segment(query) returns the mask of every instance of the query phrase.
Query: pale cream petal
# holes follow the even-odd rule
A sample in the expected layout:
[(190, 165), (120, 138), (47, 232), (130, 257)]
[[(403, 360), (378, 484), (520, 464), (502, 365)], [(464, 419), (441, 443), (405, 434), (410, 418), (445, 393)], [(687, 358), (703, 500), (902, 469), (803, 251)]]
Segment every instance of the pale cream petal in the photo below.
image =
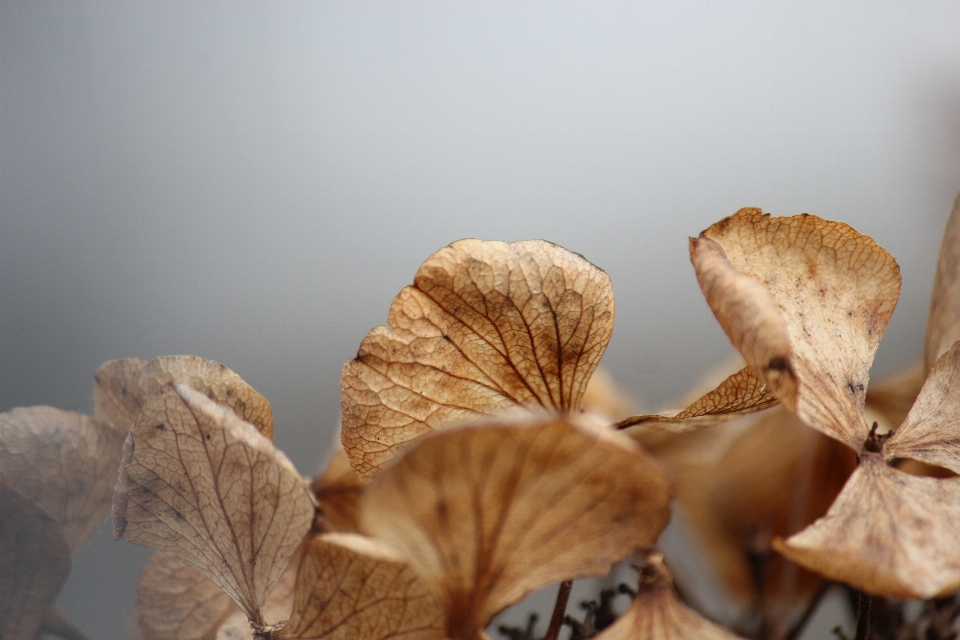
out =
[(387, 325), (371, 330), (354, 358), (342, 370), (343, 444), (359, 476), (366, 480), (406, 443), (427, 432), (485, 414), (497, 414), (516, 407), (568, 411), (578, 409), (588, 381), (606, 347), (613, 329), (614, 305), (609, 276), (580, 256), (555, 245), (541, 240), (512, 243), (461, 240), (435, 253), (420, 267), (412, 285), (402, 290), (391, 306)]
[(7, 640), (34, 640), (70, 571), (70, 549), (63, 537), (58, 523), (31, 500), (0, 482), (0, 638)]
[(63, 535), (73, 552), (85, 545), (100, 528), (110, 511), (111, 498), (121, 457), (123, 435), (105, 423), (84, 415), (43, 406), (14, 409), (0, 415), (0, 477), (9, 486), (32, 500), (60, 525)]
[[(212, 640), (223, 636), (253, 640), (253, 632), (249, 620), (234, 600), (207, 578), (170, 552), (158, 552), (153, 554), (141, 574), (137, 588), (137, 621), (143, 640)], [(285, 620), (290, 614), (293, 602), (293, 589), (299, 562), (296, 556), (268, 597), (264, 609), (264, 617), (269, 620)]]
[(273, 418), (270, 403), (230, 369), (217, 362), (190, 355), (158, 357), (146, 363), (138, 358), (105, 362), (96, 373), (94, 397), (95, 415), (110, 422), (126, 435), (146, 399), (171, 382), (182, 383), (202, 393), (216, 402), (230, 407), (243, 419), (252, 424), (269, 439), (273, 440)]
[(153, 554), (141, 573), (137, 588), (137, 618), (144, 640), (210, 640), (215, 637), (219, 627), (234, 613), (240, 613), (248, 631), (249, 623), (236, 602), (220, 588), (199, 572), (186, 564), (174, 553), (162, 551)]
[(147, 400), (125, 444), (124, 457), (114, 497), (114, 534), (140, 545), (174, 552), (237, 600), (252, 622), (263, 626), (262, 611), (266, 597), (280, 577), (312, 523), (315, 509), (306, 484), (290, 462), (252, 425), (242, 420), (232, 411), (183, 384), (168, 385)]

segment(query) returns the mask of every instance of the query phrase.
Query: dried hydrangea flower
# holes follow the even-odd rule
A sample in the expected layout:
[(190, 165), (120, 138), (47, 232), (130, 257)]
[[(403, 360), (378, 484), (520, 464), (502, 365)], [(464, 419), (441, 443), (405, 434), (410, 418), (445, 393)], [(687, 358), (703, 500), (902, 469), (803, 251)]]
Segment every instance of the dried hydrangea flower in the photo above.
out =
[[(858, 456), (861, 463), (827, 514), (808, 529), (774, 546), (788, 557), (824, 575), (873, 593), (901, 597), (931, 597), (960, 587), (960, 556), (949, 532), (960, 516), (960, 481), (919, 478), (900, 472), (888, 464), (902, 456), (942, 465), (953, 450), (943, 438), (955, 409), (940, 401), (954, 384), (955, 354), (948, 351), (934, 367), (904, 425), (888, 441), (872, 430), (863, 414), (869, 370), (877, 346), (899, 296), (900, 271), (892, 257), (869, 238), (840, 223), (831, 223), (809, 215), (775, 218), (747, 208), (707, 229), (691, 243), (691, 255), (704, 295), (728, 336), (772, 394), (807, 424), (849, 446)], [(925, 453), (918, 442), (932, 435), (940, 442), (935, 453)]]

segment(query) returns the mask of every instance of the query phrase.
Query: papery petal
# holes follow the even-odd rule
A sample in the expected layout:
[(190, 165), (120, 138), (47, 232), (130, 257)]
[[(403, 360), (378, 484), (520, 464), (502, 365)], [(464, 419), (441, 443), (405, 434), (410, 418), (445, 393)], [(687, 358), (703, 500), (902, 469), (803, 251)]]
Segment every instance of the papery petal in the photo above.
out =
[(785, 540), (774, 540), (774, 547), (788, 558), (832, 580), (843, 582), (868, 593), (890, 597), (910, 599), (927, 599), (956, 591), (960, 586), (960, 548), (957, 544), (957, 533), (960, 529), (960, 478), (942, 479), (912, 476), (888, 466), (878, 454), (864, 453), (859, 466), (826, 515), (803, 531)]
[(886, 459), (909, 458), (932, 465), (944, 467), (960, 474), (960, 342), (942, 355), (930, 372), (914, 404), (903, 423), (890, 437), (884, 445), (883, 450)]
[(361, 526), (398, 549), (439, 598), (447, 614), (447, 632), (453, 638), (471, 638), (496, 613), (536, 589), (561, 580), (606, 574), (614, 563), (633, 549), (652, 545), (668, 521), (669, 484), (643, 452), (630, 439), (615, 432), (581, 427), (562, 420), (542, 422), (480, 424), (449, 429), (426, 437), (380, 475), (361, 503)]
[(445, 637), (443, 611), (421, 578), (405, 564), (396, 551), (379, 541), (354, 534), (331, 533), (314, 536), (307, 545), (299, 565), (293, 610), (289, 621), (280, 634), (280, 638), (327, 638), (331, 640), (394, 640), (441, 640)]
[(579, 255), (542, 240), (512, 243), (461, 240), (433, 254), (419, 269), (413, 285), (402, 290), (391, 306), (387, 325), (372, 330), (363, 341), (356, 357), (342, 369), (343, 444), (360, 478), (367, 479), (409, 441), (429, 431), (488, 414), (519, 408), (571, 411), (578, 409), (584, 390), (612, 334), (614, 305), (609, 276)]
[(774, 218), (755, 209), (744, 209), (714, 225), (690, 242), (691, 258), (707, 300), (728, 336), (773, 395), (810, 425), (858, 450), (870, 431), (862, 415), (869, 370), (876, 348), (898, 299), (901, 279), (897, 262), (874, 241), (840, 222), (829, 222), (808, 214)]
[(216, 403), (184, 384), (170, 385), (148, 399), (128, 437), (114, 499), (114, 535), (154, 549), (171, 551), (205, 575), (237, 601), (252, 622), (263, 625), (262, 612), (266, 597), (280, 577), (312, 523), (315, 509), (306, 484), (286, 457), (251, 424), (240, 419), (232, 410)]

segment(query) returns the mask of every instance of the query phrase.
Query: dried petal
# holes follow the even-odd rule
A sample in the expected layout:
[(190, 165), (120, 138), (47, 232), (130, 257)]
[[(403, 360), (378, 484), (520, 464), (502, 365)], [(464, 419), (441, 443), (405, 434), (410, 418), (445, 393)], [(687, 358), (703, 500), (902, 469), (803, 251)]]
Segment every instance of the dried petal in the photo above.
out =
[(5, 640), (35, 640), (42, 623), (67, 577), (70, 569), (70, 550), (57, 522), (47, 514), (29, 498), (0, 482), (0, 636)]
[(846, 583), (873, 594), (899, 598), (928, 598), (953, 592), (960, 587), (960, 556), (957, 552), (956, 532), (960, 529), (960, 479), (939, 479), (912, 476), (889, 467), (879, 455), (867, 452), (861, 455), (860, 465), (825, 516), (800, 533), (786, 540), (774, 540), (774, 547), (788, 558), (830, 579)]
[(113, 360), (102, 365), (95, 376), (95, 415), (111, 422), (126, 435), (146, 399), (158, 392), (164, 385), (175, 382), (184, 384), (202, 393), (216, 402), (230, 407), (244, 420), (253, 424), (266, 438), (273, 439), (273, 418), (270, 403), (231, 370), (220, 363), (195, 356), (162, 356), (145, 363), (139, 359)]
[(925, 340), (925, 353), (924, 360), (927, 370), (931, 369), (943, 353), (950, 349), (956, 341), (960, 339), (960, 195), (958, 195), (946, 226), (939, 256), (939, 260), (932, 293)]
[(326, 526), (332, 531), (360, 533), (358, 508), (361, 496), (366, 486), (357, 476), (350, 464), (348, 457), (342, 449), (338, 449), (332, 458), (325, 472), (312, 483), (311, 488), (320, 507)]
[(447, 614), (447, 632), (451, 638), (471, 638), (493, 615), (531, 591), (551, 583), (580, 576), (599, 576), (608, 572), (611, 564), (633, 549), (652, 545), (668, 521), (669, 488), (666, 480), (631, 439), (612, 431), (589, 429), (559, 419), (543, 422), (477, 424), (431, 434), (381, 474), (361, 502), (361, 525), (399, 550), (439, 598)]
[[(174, 554), (167, 552), (158, 552), (153, 554), (141, 573), (137, 588), (137, 621), (145, 640), (210, 640), (223, 635), (250, 640), (254, 637), (248, 618), (233, 600), (210, 580), (186, 564)], [(264, 618), (278, 620), (289, 615), (293, 600), (293, 588), (298, 564), (296, 557), (269, 596), (264, 608)]]
[(943, 354), (930, 372), (914, 404), (902, 425), (892, 434), (883, 447), (884, 456), (888, 461), (897, 458), (908, 458), (949, 469), (960, 474), (960, 392), (960, 343), (955, 343), (951, 349)]
[(755, 209), (744, 209), (705, 230), (698, 239), (690, 239), (691, 258), (706, 298), (729, 338), (772, 393), (808, 424), (858, 450), (870, 430), (861, 415), (869, 370), (879, 341), (898, 299), (901, 279), (896, 260), (872, 240), (842, 223), (826, 221), (806, 214), (773, 218)]
[(654, 554), (650, 559), (650, 564), (641, 570), (641, 585), (630, 608), (611, 626), (596, 636), (594, 640), (685, 640), (693, 638), (700, 640), (743, 640), (721, 626), (704, 618), (684, 605), (678, 598), (674, 589), (672, 577), (658, 554)]
[[(217, 630), (231, 614), (242, 611), (232, 598), (202, 574), (187, 565), (175, 554), (168, 552), (158, 552), (153, 554), (141, 573), (137, 588), (137, 619), (145, 640), (208, 640), (216, 635)], [(244, 615), (243, 620), (248, 630), (249, 624)]]
[(440, 640), (444, 638), (443, 611), (420, 577), (407, 566), (395, 551), (380, 541), (353, 534), (323, 534), (314, 537), (307, 546), (299, 567), (294, 607), (288, 623), (281, 631), (281, 638), (328, 638), (332, 640), (384, 640), (400, 638), (407, 640)]
[(63, 535), (73, 552), (83, 546), (101, 527), (110, 510), (111, 497), (121, 456), (123, 436), (107, 424), (84, 415), (43, 406), (18, 408), (0, 415), (0, 477), (7, 485), (33, 501), (60, 525)]
[(578, 409), (588, 381), (606, 347), (613, 329), (614, 305), (609, 276), (578, 255), (543, 240), (507, 243), (461, 240), (433, 254), (420, 268), (412, 285), (404, 289), (393, 302), (386, 325), (372, 330), (361, 344), (357, 357), (343, 366), (341, 387), (344, 446), (359, 476), (366, 480), (404, 444), (431, 430), (485, 414), (495, 414), (515, 407), (542, 408), (566, 411)]
[(631, 417), (616, 423), (616, 427), (622, 429), (638, 425), (657, 426), (679, 432), (709, 426), (720, 420), (730, 419), (771, 407), (779, 402), (749, 368), (745, 367), (724, 380), (719, 386), (697, 400), (692, 405), (681, 411)]
[(174, 552), (233, 597), (255, 625), (265, 624), (261, 615), (264, 602), (311, 525), (315, 510), (306, 485), (289, 461), (254, 426), (238, 418), (236, 414), (183, 384), (168, 385), (147, 400), (124, 446), (124, 457), (114, 497), (114, 534), (141, 545)]

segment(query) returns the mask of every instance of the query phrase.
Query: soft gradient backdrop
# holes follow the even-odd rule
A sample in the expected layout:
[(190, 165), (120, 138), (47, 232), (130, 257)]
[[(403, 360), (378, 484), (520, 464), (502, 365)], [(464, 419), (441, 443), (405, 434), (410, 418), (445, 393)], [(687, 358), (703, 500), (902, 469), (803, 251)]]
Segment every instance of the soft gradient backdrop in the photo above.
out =
[[(305, 474), (317, 471), (337, 430), (339, 369), (371, 327), (384, 322), (390, 301), (432, 251), (461, 237), (511, 240), (542, 237), (576, 250), (610, 273), (617, 293), (617, 328), (603, 364), (651, 409), (680, 394), (731, 351), (703, 300), (688, 262), (687, 237), (745, 205), (783, 214), (805, 211), (848, 222), (890, 250), (903, 266), (902, 300), (879, 353), (877, 373), (889, 372), (919, 356), (940, 233), (960, 179), (960, 2), (786, 2), (752, 1), (626, 2), (3, 2), (0, 6), (0, 208), (0, 410), (37, 403), (90, 412), (93, 371), (108, 358), (190, 353), (222, 361), (273, 402), (279, 444)], [(145, 550), (111, 540), (107, 527), (77, 559), (59, 603), (92, 639), (122, 639)]]

